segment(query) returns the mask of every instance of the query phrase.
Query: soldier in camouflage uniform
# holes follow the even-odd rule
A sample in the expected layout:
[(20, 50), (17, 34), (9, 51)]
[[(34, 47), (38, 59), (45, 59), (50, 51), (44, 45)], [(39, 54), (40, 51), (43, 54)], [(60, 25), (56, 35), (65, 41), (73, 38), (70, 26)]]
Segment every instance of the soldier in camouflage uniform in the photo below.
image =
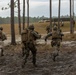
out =
[(3, 41), (7, 39), (6, 35), (4, 34), (3, 29), (4, 28), (0, 27), (0, 46), (1, 52), (1, 56), (4, 56), (3, 51), (4, 53), (4, 42)]
[(36, 66), (36, 56), (37, 50), (35, 46), (35, 43), (36, 39), (40, 39), (41, 38), (41, 34), (40, 36), (35, 30), (34, 32), (34, 26), (32, 25), (31, 24), (27, 30), (28, 32), (28, 37), (29, 35), (28, 39), (24, 44), (25, 50), (23, 50), (23, 58), (22, 69), (27, 61), (28, 56), (29, 58), (29, 52), (31, 51), (33, 56), (32, 59), (33, 64), (36, 68), (37, 64)]
[(47, 35), (50, 31), (50, 25), (46, 27)]
[(53, 27), (58, 25), (56, 23), (56, 22), (54, 20)]
[[(53, 61), (55, 61), (56, 56), (60, 55), (57, 53), (59, 53), (60, 43), (62, 40), (63, 32), (62, 34), (61, 30), (58, 30), (56, 26), (54, 27), (52, 32), (46, 35), (48, 36), (45, 37), (45, 41), (46, 41), (48, 37), (52, 36), (51, 46), (54, 47), (58, 46), (57, 47), (57, 50), (55, 51), (53, 51)], [(53, 33), (56, 32), (55, 34)]]

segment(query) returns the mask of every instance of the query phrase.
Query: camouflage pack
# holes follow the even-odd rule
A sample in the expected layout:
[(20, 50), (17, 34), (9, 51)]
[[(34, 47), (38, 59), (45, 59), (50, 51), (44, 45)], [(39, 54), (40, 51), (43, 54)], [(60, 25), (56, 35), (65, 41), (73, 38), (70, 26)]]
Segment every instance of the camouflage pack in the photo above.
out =
[(52, 38), (55, 39), (56, 39), (60, 38), (59, 33), (58, 31), (53, 31), (52, 34)]
[(21, 40), (22, 42), (26, 42), (28, 38), (27, 34), (28, 36), (28, 30), (26, 29), (24, 29), (21, 34)]
[(21, 38), (22, 42), (27, 42), (33, 40), (33, 34), (32, 36), (31, 31), (32, 30), (24, 29), (21, 34)]

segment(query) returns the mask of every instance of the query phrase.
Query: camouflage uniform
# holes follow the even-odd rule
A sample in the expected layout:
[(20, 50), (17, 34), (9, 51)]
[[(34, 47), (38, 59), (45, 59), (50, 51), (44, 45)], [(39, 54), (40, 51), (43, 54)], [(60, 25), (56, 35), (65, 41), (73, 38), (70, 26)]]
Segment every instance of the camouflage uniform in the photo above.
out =
[(53, 25), (53, 27), (58, 25), (54, 22)]
[(34, 26), (32, 25), (30, 25), (28, 31), (31, 31), (31, 35), (28, 39), (28, 41), (24, 43), (25, 50), (23, 50), (23, 62), (22, 66), (23, 68), (25, 64), (27, 61), (28, 56), (29, 58), (29, 52), (31, 51), (33, 56), (32, 59), (33, 65), (36, 66), (36, 56), (37, 50), (35, 46), (35, 40), (40, 38), (42, 36), (40, 35), (35, 31), (34, 30)]
[[(57, 51), (54, 51), (53, 54), (54, 58), (53, 59), (55, 62), (55, 57), (58, 56), (59, 49), (60, 45), (60, 43), (62, 40), (62, 36), (63, 36), (62, 32), (60, 32), (62, 30), (59, 30), (58, 34), (59, 33), (58, 38), (54, 38), (52, 37), (51, 46), (53, 47), (57, 46)], [(53, 32), (49, 33), (45, 38), (45, 42), (46, 41), (48, 37), (52, 36), (53, 36)], [(53, 30), (57, 32), (58, 31), (56, 27), (53, 29)]]
[(47, 35), (50, 31), (50, 25), (46, 27)]
[(3, 28), (1, 26), (0, 28), (0, 46), (1, 52), (1, 56), (4, 56), (3, 52), (4, 50), (4, 42), (3, 41), (7, 39), (6, 35), (2, 32)]

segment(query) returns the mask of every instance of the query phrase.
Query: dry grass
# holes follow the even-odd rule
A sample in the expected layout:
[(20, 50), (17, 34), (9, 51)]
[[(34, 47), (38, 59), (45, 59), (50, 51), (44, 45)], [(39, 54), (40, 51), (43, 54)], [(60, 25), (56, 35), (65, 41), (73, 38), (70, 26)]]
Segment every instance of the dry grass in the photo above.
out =
[(63, 40), (68, 41), (66, 40), (71, 41), (76, 41), (76, 34), (66, 34), (63, 36)]
[[(46, 27), (51, 23), (48, 22), (46, 23), (33, 23), (35, 27), (35, 30), (42, 34), (46, 34)], [(0, 26), (2, 26), (4, 28), (4, 32), (7, 34), (11, 34), (11, 25), (9, 24), (3, 24), (1, 25)], [(70, 22), (65, 22), (64, 25), (64, 27), (61, 27), (62, 31), (70, 31)], [(18, 35), (19, 34), (18, 25), (19, 24), (15, 24), (15, 34)], [(76, 29), (76, 24), (74, 29), (75, 31)]]
[[(11, 25), (9, 24), (4, 24), (0, 25), (1, 26), (3, 27), (3, 31), (7, 34), (10, 35), (11, 33)], [(15, 31), (17, 35), (19, 31), (18, 30), (18, 25), (15, 25)]]
[[(35, 29), (39, 32), (43, 34), (44, 33), (46, 33), (46, 27), (51, 23), (34, 23)], [(65, 31), (70, 31), (70, 22), (64, 22), (64, 27), (61, 27), (62, 31), (67, 32)], [(74, 30), (76, 30), (76, 26), (75, 24)]]

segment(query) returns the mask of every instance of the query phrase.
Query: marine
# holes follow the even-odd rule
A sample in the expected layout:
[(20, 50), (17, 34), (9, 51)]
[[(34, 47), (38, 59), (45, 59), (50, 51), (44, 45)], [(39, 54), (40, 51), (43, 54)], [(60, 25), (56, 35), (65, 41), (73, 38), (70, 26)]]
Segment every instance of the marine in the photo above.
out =
[(46, 27), (47, 35), (50, 31), (50, 25)]
[[(22, 43), (23, 45), (22, 50), (23, 60), (22, 65), (22, 69), (25, 65), (25, 63), (26, 63), (29, 56), (29, 52), (31, 51), (32, 55), (32, 62), (35, 67), (37, 66), (36, 61), (37, 47), (36, 49), (35, 43), (36, 39), (40, 39), (41, 37), (40, 33), (39, 35), (38, 32), (37, 33), (34, 29), (34, 25), (30, 25), (29, 28), (25, 29), (22, 33), (21, 35), (22, 37), (24, 33), (26, 35), (25, 38), (22, 38)], [(25, 33), (23, 32), (26, 31)], [(23, 41), (23, 39), (24, 39), (24, 40)]]
[(54, 25), (53, 30), (53, 31), (46, 35), (48, 36), (45, 37), (45, 41), (47, 41), (47, 38), (51, 36), (52, 36), (51, 46), (54, 47), (58, 46), (57, 47), (57, 50), (52, 52), (54, 53), (51, 55), (53, 55), (53, 59), (52, 57), (53, 61), (55, 61), (55, 57), (59, 55), (60, 45), (60, 44), (62, 40), (62, 36), (63, 36), (65, 35), (61, 32), (61, 28), (59, 31), (56, 25), (55, 27)]
[(8, 39), (7, 38), (4, 32), (3, 31), (3, 27), (0, 27), (0, 50), (1, 48), (0, 55), (3, 56), (4, 56), (4, 52), (3, 54), (4, 50), (4, 41)]

